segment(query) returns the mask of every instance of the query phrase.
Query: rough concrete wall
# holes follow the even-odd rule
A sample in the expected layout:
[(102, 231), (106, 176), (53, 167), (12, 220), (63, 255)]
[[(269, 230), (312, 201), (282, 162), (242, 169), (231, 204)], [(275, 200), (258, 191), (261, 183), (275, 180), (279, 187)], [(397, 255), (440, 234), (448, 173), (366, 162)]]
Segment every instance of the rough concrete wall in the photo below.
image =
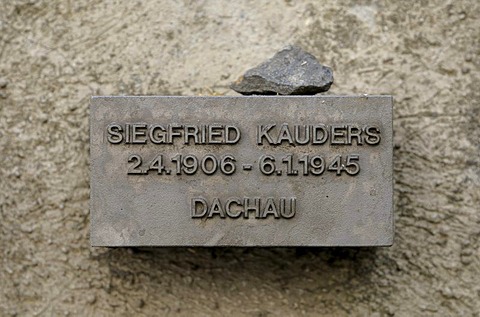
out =
[[(480, 309), (480, 128), (480, 5), (478, 1), (303, 1), (227, 1), (183, 1), (160, 4), (156, 1), (0, 1), (0, 77), (9, 81), (6, 87), (0, 88), (0, 315), (204, 315), (291, 316), (302, 315), (477, 316)], [(194, 95), (205, 94), (235, 94), (226, 86), (247, 68), (272, 55), (278, 49), (289, 43), (299, 44), (333, 68), (336, 80), (329, 93), (348, 94), (393, 94), (395, 98), (395, 191), (396, 239), (393, 248), (271, 249), (175, 248), (148, 250), (89, 248), (88, 104), (90, 95), (149, 94)]]

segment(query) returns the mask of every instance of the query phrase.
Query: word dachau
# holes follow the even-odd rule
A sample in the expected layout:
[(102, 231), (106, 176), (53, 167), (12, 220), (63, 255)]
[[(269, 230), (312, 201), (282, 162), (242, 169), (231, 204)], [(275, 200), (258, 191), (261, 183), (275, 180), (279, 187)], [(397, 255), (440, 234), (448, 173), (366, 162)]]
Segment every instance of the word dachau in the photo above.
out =
[[(223, 144), (232, 145), (238, 143), (241, 138), (241, 129), (234, 125), (215, 124), (207, 125), (175, 124), (166, 124), (128, 123), (122, 124), (112, 123), (107, 126), (107, 140), (112, 144), (145, 144), (149, 143), (158, 144), (173, 144), (177, 143), (201, 145), (216, 144)], [(284, 144), (297, 145), (320, 145), (324, 144), (339, 145), (364, 145), (376, 145), (380, 143), (381, 137), (380, 127), (373, 125), (360, 126), (348, 124), (336, 124), (328, 125), (322, 124), (300, 125), (291, 125), (285, 123), (281, 124), (256, 125), (256, 144), (280, 145)]]

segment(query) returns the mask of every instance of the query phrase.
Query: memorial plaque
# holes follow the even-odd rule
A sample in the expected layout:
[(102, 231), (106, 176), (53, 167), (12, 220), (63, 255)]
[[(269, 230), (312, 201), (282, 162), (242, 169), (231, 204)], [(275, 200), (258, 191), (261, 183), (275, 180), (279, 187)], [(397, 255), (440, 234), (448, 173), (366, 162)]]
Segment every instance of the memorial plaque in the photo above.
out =
[(390, 246), (393, 242), (394, 231), (392, 167), (392, 96), (243, 96), (239, 97), (92, 97), (90, 111), (91, 194), (91, 246)]

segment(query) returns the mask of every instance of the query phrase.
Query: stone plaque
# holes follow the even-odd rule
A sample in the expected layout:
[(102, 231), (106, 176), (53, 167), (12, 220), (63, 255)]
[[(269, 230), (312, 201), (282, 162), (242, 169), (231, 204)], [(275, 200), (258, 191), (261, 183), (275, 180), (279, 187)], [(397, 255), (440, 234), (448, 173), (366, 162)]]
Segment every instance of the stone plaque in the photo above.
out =
[(91, 197), (91, 246), (388, 246), (392, 244), (394, 233), (392, 165), (392, 96), (244, 96), (238, 97), (92, 97), (90, 111)]

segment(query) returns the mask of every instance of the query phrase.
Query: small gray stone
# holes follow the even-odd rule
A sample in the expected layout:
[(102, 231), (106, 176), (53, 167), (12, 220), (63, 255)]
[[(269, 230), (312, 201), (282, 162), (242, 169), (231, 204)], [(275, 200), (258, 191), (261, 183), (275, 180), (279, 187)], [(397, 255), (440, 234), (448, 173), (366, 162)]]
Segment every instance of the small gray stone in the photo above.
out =
[(313, 95), (322, 92), (328, 91), (333, 82), (333, 72), (331, 68), (321, 65), (316, 58), (299, 47), (295, 46), (288, 46), (275, 54), (272, 58), (249, 70), (235, 82), (230, 86), (233, 90), (244, 95), (270, 95), (274, 94), (287, 95)]

